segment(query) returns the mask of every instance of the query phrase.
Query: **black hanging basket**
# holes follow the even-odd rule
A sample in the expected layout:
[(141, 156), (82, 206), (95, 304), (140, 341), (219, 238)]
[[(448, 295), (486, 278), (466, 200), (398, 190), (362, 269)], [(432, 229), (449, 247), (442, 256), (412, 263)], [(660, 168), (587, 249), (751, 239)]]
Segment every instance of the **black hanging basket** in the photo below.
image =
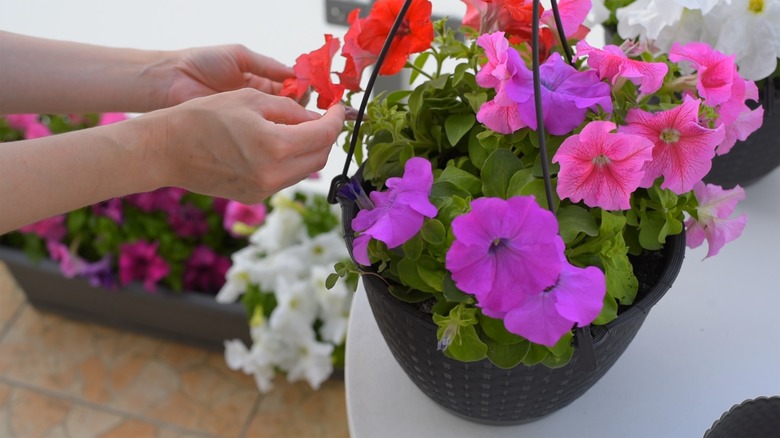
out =
[[(450, 359), (437, 349), (436, 325), (432, 322), (432, 315), (423, 312), (413, 305), (400, 301), (390, 294), (386, 282), (375, 275), (362, 276), (369, 303), (380, 330), (395, 359), (413, 382), (423, 393), (449, 412), (475, 422), (494, 425), (511, 425), (529, 422), (561, 409), (582, 395), (607, 372), (629, 345), (643, 323), (648, 312), (663, 296), (674, 281), (681, 267), (685, 251), (684, 233), (669, 238), (663, 250), (664, 261), (660, 276), (654, 287), (607, 325), (592, 327), (593, 344), (598, 366), (594, 371), (583, 365), (580, 352), (576, 350), (570, 363), (560, 368), (552, 369), (542, 365), (530, 366), (519, 365), (511, 369), (498, 368), (488, 360), (466, 363)], [(342, 223), (347, 246), (351, 253), (354, 233), (350, 222), (359, 209), (353, 202), (340, 198), (342, 210)]]
[(738, 438), (742, 437), (763, 438), (780, 438), (780, 395), (771, 397), (759, 397), (734, 406), (713, 423), (712, 427), (705, 433), (704, 438)]
[(720, 185), (724, 188), (732, 188), (737, 185), (745, 187), (755, 183), (780, 165), (780, 78), (766, 79), (760, 91), (760, 102), (764, 109), (764, 117), (762, 126), (744, 141), (738, 141), (728, 153), (714, 158), (711, 171), (705, 176), (704, 181), (708, 183)]

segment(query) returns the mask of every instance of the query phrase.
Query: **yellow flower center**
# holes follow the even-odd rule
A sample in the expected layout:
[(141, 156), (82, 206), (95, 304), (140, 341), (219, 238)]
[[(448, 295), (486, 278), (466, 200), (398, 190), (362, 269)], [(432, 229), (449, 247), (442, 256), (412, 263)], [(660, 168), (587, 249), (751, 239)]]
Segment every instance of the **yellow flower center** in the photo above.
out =
[(764, 10), (764, 1), (762, 0), (749, 0), (748, 9), (750, 11), (757, 14), (762, 13)]
[(678, 142), (680, 138), (680, 132), (675, 129), (671, 128), (667, 128), (662, 131), (660, 135), (660, 139), (665, 143), (670, 144)]

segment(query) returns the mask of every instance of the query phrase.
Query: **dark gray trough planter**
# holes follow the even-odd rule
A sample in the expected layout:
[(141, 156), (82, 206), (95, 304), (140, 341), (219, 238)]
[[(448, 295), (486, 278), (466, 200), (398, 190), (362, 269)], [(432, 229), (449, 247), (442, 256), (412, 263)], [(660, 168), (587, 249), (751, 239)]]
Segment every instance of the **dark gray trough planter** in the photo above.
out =
[(98, 323), (182, 342), (217, 351), (223, 350), (223, 340), (238, 338), (251, 345), (248, 324), (243, 306), (239, 303), (221, 304), (216, 302), (213, 296), (192, 292), (176, 293), (163, 289), (152, 292), (147, 291), (139, 284), (134, 283), (122, 288), (111, 290), (92, 286), (87, 279), (79, 278), (68, 279), (63, 276), (56, 264), (48, 260), (34, 262), (19, 250), (0, 246), (0, 261), (4, 262), (32, 305), (39, 309), (56, 313), (79, 320)]

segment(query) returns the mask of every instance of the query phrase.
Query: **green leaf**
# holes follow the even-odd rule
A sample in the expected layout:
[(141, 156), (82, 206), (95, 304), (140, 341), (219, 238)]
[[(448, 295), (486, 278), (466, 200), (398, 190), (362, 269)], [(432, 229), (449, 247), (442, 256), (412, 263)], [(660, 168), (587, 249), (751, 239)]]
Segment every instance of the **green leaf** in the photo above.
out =
[(521, 161), (513, 152), (508, 149), (497, 149), (488, 156), (482, 168), (482, 176), (483, 184), (482, 191), (485, 196), (490, 197), (499, 197), (507, 200), (508, 190), (512, 176), (517, 172), (523, 168)]
[(411, 69), (410, 79), (409, 80), (410, 84), (414, 82), (420, 74), (420, 70), (422, 70), (427, 60), (431, 54), (430, 52), (422, 52), (415, 58), (413, 64), (418, 69)]
[(524, 339), (520, 342), (509, 345), (502, 344), (493, 340), (489, 339), (486, 342), (488, 348), (487, 353), (488, 359), (495, 365), (500, 368), (509, 369), (514, 367), (523, 361), (531, 347), (531, 343)]
[(522, 169), (516, 172), (515, 173), (510, 180), (510, 182), (507, 193), (507, 197), (517, 196), (522, 195), (522, 188), (532, 181), (533, 181), (533, 173), (531, 168), (525, 168), (527, 169)]
[(449, 182), (475, 196), (481, 193), (482, 183), (479, 178), (466, 171), (460, 169), (452, 165), (448, 165), (444, 170), (437, 180), (441, 182)]
[(599, 229), (595, 218), (587, 209), (575, 205), (571, 205), (557, 209), (557, 215), (559, 226), (559, 232), (565, 243), (570, 243), (576, 239), (581, 233), (591, 236), (597, 236)]
[(471, 296), (462, 291), (457, 287), (452, 279), (449, 273), (444, 276), (443, 282), (443, 295), (447, 301), (452, 302), (460, 303), (468, 301), (471, 297)]
[(328, 276), (325, 283), (326, 288), (330, 290), (334, 287), (340, 277), (340, 275), (336, 273), (333, 273), (329, 275)]
[[(544, 181), (540, 179), (535, 179), (522, 187), (519, 194), (526, 196), (533, 195), (537, 203), (544, 209), (548, 209), (546, 189)], [(556, 185), (557, 181), (555, 178), (552, 182), (552, 186), (553, 206), (556, 210), (560, 203), (560, 200), (556, 193)]]
[(527, 366), (532, 366), (543, 362), (550, 353), (549, 349), (545, 346), (533, 343), (530, 343), (530, 348), (523, 360), (523, 363)]
[(476, 121), (475, 115), (472, 113), (468, 113), (464, 114), (454, 114), (448, 117), (445, 121), (445, 129), (448, 141), (449, 141), (450, 145), (455, 146), (471, 129), (474, 125)]
[(524, 341), (524, 338), (510, 332), (506, 329), (503, 320), (489, 317), (481, 313), (478, 314), (478, 318), (481, 328), (489, 338), (503, 345), (512, 345)]
[(414, 289), (416, 289), (422, 292), (435, 293), (437, 290), (428, 285), (426, 281), (421, 278), (418, 268), (418, 262), (409, 258), (404, 257), (396, 264), (398, 271), (398, 275), (402, 283)]
[(414, 236), (405, 242), (402, 247), (403, 247), (404, 255), (408, 258), (412, 260), (418, 260), (420, 257), (424, 248), (424, 242), (422, 238), (418, 235)]
[(423, 255), (416, 262), (419, 278), (423, 280), (425, 284), (435, 291), (440, 292), (443, 290), (443, 285), (444, 279), (447, 274), (442, 264), (432, 257)]
[(388, 291), (395, 297), (400, 300), (409, 303), (418, 303), (427, 300), (431, 298), (431, 294), (407, 286), (401, 285), (392, 285), (388, 287)]
[(442, 222), (436, 219), (428, 219), (426, 218), (420, 231), (420, 235), (424, 241), (434, 246), (442, 245), (446, 239), (446, 231)]
[(664, 232), (663, 232), (666, 226), (666, 220), (659, 214), (655, 212), (649, 212), (640, 220), (639, 235), (639, 242), (642, 247), (649, 250), (659, 250), (663, 247), (663, 243), (666, 237)]
[(618, 304), (614, 298), (607, 294), (604, 298), (603, 306), (599, 315), (593, 322), (594, 325), (603, 325), (617, 318)]

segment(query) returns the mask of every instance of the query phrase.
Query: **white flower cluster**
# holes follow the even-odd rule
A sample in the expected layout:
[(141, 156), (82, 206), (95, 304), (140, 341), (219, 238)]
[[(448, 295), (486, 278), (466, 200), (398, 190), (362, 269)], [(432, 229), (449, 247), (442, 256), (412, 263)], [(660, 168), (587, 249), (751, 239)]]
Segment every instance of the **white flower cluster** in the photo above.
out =
[(619, 35), (625, 39), (639, 39), (653, 44), (661, 51), (667, 53), (674, 42), (685, 43), (696, 41), (707, 43), (717, 50), (728, 55), (734, 55), (742, 77), (754, 81), (766, 78), (775, 71), (780, 53), (780, 0), (637, 0), (629, 5), (616, 11)]
[[(263, 293), (273, 293), (276, 304), (268, 316), (264, 311), (271, 310), (258, 307), (250, 320), (250, 328), (253, 345), (248, 349), (240, 339), (225, 341), (225, 358), (229, 367), (254, 376), (258, 387), (264, 393), (272, 390), (272, 381), (277, 371), (285, 372), (289, 381), (306, 380), (314, 390), (333, 373), (333, 348), (344, 344), (349, 310), (353, 292), (340, 277), (334, 288), (327, 289), (325, 283), (335, 264), (350, 257), (337, 228), (310, 238), (301, 213), (304, 206), (290, 195), (301, 191), (298, 187), (275, 195), (271, 201), (272, 211), (267, 215), (265, 223), (250, 237), (250, 245), (233, 255), (233, 264), (227, 275), (227, 282), (217, 296), (218, 302), (234, 302), (251, 287), (257, 287)], [(331, 208), (331, 213), (338, 217), (340, 211)]]

